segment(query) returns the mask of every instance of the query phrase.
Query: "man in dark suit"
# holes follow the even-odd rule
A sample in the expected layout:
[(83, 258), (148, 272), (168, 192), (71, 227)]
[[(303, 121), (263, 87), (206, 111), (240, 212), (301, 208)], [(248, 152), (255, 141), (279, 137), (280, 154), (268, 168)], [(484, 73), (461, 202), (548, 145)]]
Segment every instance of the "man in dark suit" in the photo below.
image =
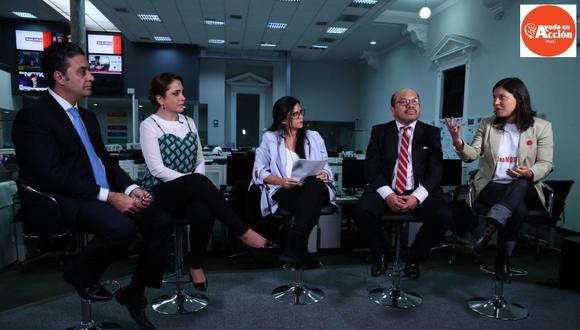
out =
[(419, 221), (424, 222), (417, 234), (411, 247), (404, 270), (407, 276), (414, 278), (419, 277), (419, 261), (428, 253), (429, 249), (441, 241), (452, 220), (452, 212), (443, 198), (439, 184), (442, 176), (442, 154), (439, 128), (418, 121), (420, 114), (420, 97), (414, 90), (406, 88), (394, 93), (391, 98), (391, 110), (394, 120), (387, 123), (374, 126), (367, 149), (365, 164), (365, 176), (368, 186), (352, 214), (360, 231), (369, 243), (374, 260), (371, 270), (373, 277), (386, 273), (388, 243), (382, 234), (380, 217), (387, 214), (398, 213), (412, 213)]
[(65, 266), (64, 279), (76, 289), (82, 299), (107, 300), (112, 297), (111, 293), (99, 284), (99, 278), (122, 248), (135, 237), (139, 228), (145, 238), (145, 246), (140, 256), (130, 284), (117, 292), (116, 297), (121, 304), (126, 306), (131, 316), (142, 329), (153, 329), (154, 327), (145, 316), (146, 301), (144, 295), (145, 287), (160, 287), (173, 220), (168, 214), (152, 204), (153, 196), (135, 185), (129, 177), (108, 154), (101, 139), (100, 130), (95, 114), (77, 106), (78, 101), (83, 97), (91, 95), (93, 77), (89, 71), (84, 52), (77, 45), (70, 43), (56, 43), (45, 49), (42, 60), (42, 68), (50, 89), (38, 102), (19, 111), (14, 119), (13, 138), (20, 169), (20, 177), (27, 184), (56, 198), (65, 224), (74, 231), (93, 233), (94, 237), (69, 265)]

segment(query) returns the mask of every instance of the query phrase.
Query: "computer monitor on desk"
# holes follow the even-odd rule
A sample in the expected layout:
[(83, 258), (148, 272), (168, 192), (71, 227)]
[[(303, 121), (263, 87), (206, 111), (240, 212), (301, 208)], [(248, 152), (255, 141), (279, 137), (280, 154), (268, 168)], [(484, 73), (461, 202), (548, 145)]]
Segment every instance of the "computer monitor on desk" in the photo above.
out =
[(342, 162), (342, 188), (347, 188), (347, 195), (354, 195), (355, 189), (364, 188), (366, 185), (366, 181), (364, 175), (364, 160), (360, 160), (355, 158), (345, 158)]

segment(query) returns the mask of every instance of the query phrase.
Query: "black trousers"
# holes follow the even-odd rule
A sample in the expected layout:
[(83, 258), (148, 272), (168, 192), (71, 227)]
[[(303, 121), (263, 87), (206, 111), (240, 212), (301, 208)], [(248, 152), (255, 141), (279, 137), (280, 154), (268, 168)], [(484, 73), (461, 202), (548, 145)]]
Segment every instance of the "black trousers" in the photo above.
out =
[[(438, 193), (432, 193), (420, 204), (411, 212), (419, 222), (423, 222), (423, 224), (417, 233), (413, 244), (410, 249), (411, 257), (417, 259), (421, 259), (428, 253), (429, 249), (441, 242), (446, 231), (452, 223), (452, 211), (445, 200)], [(376, 191), (366, 191), (353, 211), (352, 215), (363, 237), (368, 243), (374, 258), (379, 258), (381, 254), (386, 253), (389, 244), (381, 228), (383, 224), (380, 219), (383, 215), (394, 214), (385, 201)]]
[(541, 207), (541, 201), (531, 181), (519, 179), (521, 180), (514, 180), (508, 184), (502, 184), (491, 182), (486, 185), (479, 194), (475, 202), (475, 206), (477, 210), (481, 210), (485, 213), (496, 204), (500, 204), (511, 211), (512, 215), (498, 232), (498, 237), (508, 241), (515, 241), (524, 222), (530, 206), (537, 207)]
[(81, 285), (88, 286), (98, 281), (112, 261), (136, 236), (139, 230), (144, 237), (144, 244), (142, 252), (138, 259), (136, 268), (131, 282), (142, 287), (160, 287), (167, 253), (169, 245), (168, 240), (173, 230), (173, 218), (159, 207), (152, 205), (131, 216), (121, 213), (108, 204), (96, 200), (92, 201), (66, 198), (65, 204), (73, 203), (76, 213), (74, 217), (67, 219), (75, 231), (94, 234), (94, 236), (72, 262), (73, 272), (77, 274)]
[(167, 182), (162, 183), (152, 188), (155, 199), (154, 203), (168, 212), (173, 216), (189, 219), (191, 227), (190, 232), (190, 242), (191, 250), (187, 258), (188, 267), (195, 269), (201, 268), (203, 258), (212, 232), (215, 216), (224, 223), (235, 237), (240, 237), (250, 228), (243, 223), (227, 203), (223, 195), (206, 176), (196, 173), (192, 173)]
[[(283, 208), (291, 212), (294, 216), (294, 223), (292, 229), (298, 232), (307, 238), (320, 217), (321, 207), (330, 204), (328, 187), (324, 182), (314, 177), (309, 177), (304, 181), (303, 185), (294, 187), (290, 189), (281, 188), (273, 195), (273, 199)], [(306, 249), (306, 245), (302, 248)]]

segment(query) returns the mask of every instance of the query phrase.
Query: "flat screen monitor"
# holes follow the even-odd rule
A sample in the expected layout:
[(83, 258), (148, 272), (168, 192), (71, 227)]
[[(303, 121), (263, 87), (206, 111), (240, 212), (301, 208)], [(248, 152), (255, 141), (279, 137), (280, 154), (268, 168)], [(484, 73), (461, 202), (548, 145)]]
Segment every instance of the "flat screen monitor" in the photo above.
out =
[(366, 186), (366, 181), (364, 175), (364, 160), (344, 158), (342, 162), (342, 188), (362, 188)]
[(462, 161), (454, 159), (443, 159), (443, 172), (442, 179), (440, 185), (443, 186), (457, 186), (462, 184)]
[(88, 53), (106, 54), (113, 55), (122, 55), (122, 39), (120, 34), (99, 34), (87, 33), (87, 45)]
[(48, 88), (41, 67), (41, 57), (44, 49), (54, 43), (59, 43), (66, 42), (65, 34), (60, 32), (30, 31), (24, 30), (15, 30), (17, 63), (17, 78), (18, 90), (24, 92), (32, 92), (43, 91)]
[(88, 57), (89, 67), (89, 71), (92, 73), (115, 74), (122, 74), (122, 57), (118, 55), (103, 55), (91, 54), (89, 53)]
[(20, 91), (43, 91), (49, 89), (45, 79), (43, 72), (39, 71), (18, 71), (18, 87)]

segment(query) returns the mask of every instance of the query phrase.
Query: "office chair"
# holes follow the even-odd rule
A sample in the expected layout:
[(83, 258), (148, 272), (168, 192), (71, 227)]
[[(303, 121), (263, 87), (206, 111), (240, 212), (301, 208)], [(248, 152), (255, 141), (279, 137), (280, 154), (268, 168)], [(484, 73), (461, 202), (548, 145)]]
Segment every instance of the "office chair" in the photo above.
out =
[(26, 272), (30, 266), (34, 263), (42, 260), (51, 259), (55, 260), (60, 270), (62, 270), (64, 263), (62, 259), (62, 255), (70, 251), (73, 243), (72, 236), (60, 219), (60, 214), (59, 209), (53, 206), (57, 204), (55, 199), (22, 183), (16, 173), (13, 178), (17, 187), (17, 195), (14, 203), (20, 205), (12, 221), (13, 224), (22, 223), (23, 236), (27, 249), (26, 258), (21, 264), (20, 272)]
[(565, 221), (565, 205), (567, 197), (575, 180), (547, 180), (543, 183), (552, 189), (551, 191), (546, 189), (548, 194), (544, 194), (552, 199), (551, 208), (551, 215), (549, 215), (544, 212), (529, 213), (524, 222), (535, 228), (534, 239), (535, 253), (537, 258), (539, 256), (540, 242), (540, 231), (541, 227), (553, 229), (561, 219), (563, 225)]
[[(60, 208), (57, 200), (52, 196), (35, 189), (27, 185), (19, 178), (16, 182), (22, 202), (19, 212), (21, 218), (23, 222), (24, 232), (31, 236), (60, 235), (74, 235), (76, 246), (79, 251), (83, 249), (88, 240), (88, 234), (78, 232), (72, 234), (67, 230), (60, 213)], [(81, 321), (75, 326), (68, 328), (69, 329), (89, 330), (98, 329), (124, 329), (120, 326), (113, 323), (105, 323), (99, 324), (93, 319), (92, 308), (93, 300), (81, 298)], [(102, 284), (113, 293), (112, 298), (114, 294), (120, 287), (119, 283), (115, 281), (107, 281)], [(43, 214), (46, 216), (39, 219), (38, 214)]]

